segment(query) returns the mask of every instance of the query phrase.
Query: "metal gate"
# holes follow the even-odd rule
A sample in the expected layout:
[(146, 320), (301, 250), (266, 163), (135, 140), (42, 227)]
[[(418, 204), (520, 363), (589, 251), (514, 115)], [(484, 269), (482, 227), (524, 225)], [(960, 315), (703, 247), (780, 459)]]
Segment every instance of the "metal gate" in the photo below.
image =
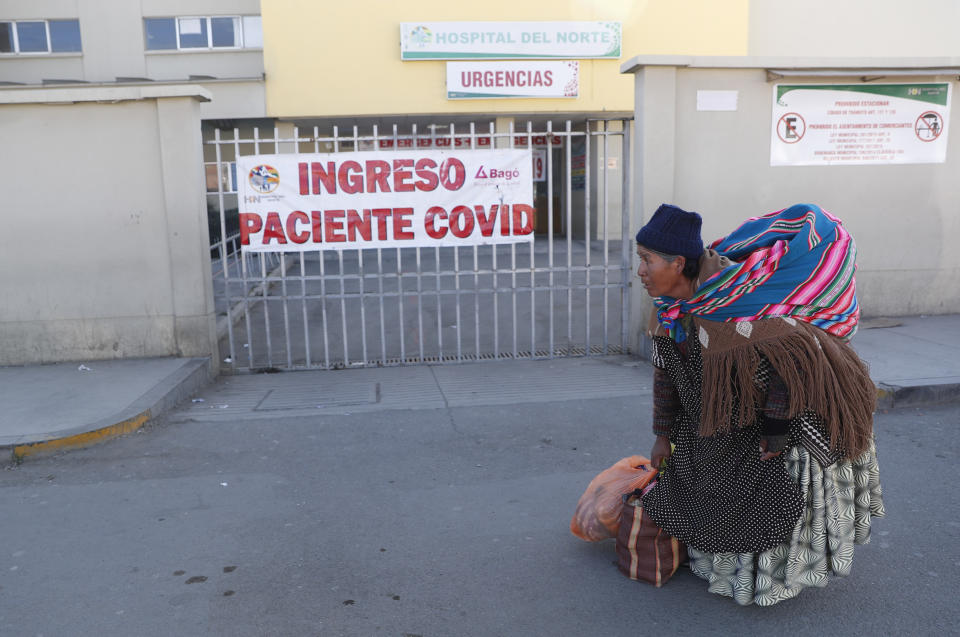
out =
[[(280, 369), (336, 369), (348, 367), (460, 362), (489, 359), (533, 359), (625, 353), (627, 348), (628, 288), (632, 258), (629, 223), (629, 119), (572, 121), (556, 127), (549, 121), (543, 128), (495, 132), (492, 121), (486, 131), (474, 124), (430, 126), (426, 135), (414, 125), (401, 132), (396, 124), (386, 136), (376, 124), (364, 135), (356, 125), (347, 134), (335, 125), (329, 133), (295, 127), (285, 138), (278, 129), (215, 129), (206, 146), (209, 207), (219, 234), (211, 249), (223, 372), (265, 371)], [(253, 154), (337, 152), (434, 145), (472, 148), (537, 147), (534, 157), (545, 164), (543, 178), (536, 187), (541, 214), (532, 244), (428, 248), (385, 248), (293, 253), (241, 253), (236, 225), (236, 157)], [(619, 180), (608, 177), (619, 164)]]

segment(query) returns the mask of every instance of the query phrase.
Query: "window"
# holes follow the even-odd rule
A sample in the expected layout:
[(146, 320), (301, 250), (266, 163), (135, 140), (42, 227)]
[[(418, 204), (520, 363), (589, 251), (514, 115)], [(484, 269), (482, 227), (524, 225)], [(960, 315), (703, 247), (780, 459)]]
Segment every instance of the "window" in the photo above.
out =
[(81, 52), (81, 41), (79, 24), (79, 20), (52, 20), (48, 22), (51, 44), (53, 52)]
[(240, 22), (239, 18), (226, 18), (218, 17), (216, 18), (211, 18), (211, 43), (213, 47), (236, 47), (240, 46), (240, 30), (239, 26)]
[(16, 27), (19, 52), (24, 53), (49, 52), (46, 25), (44, 21), (31, 21), (29, 22), (17, 22)]
[(0, 21), (0, 54), (36, 54), (70, 52), (78, 52), (82, 51), (79, 24), (79, 20), (30, 20), (28, 21)]
[(144, 25), (147, 50), (180, 50), (242, 48), (262, 48), (262, 29), (260, 16), (182, 16), (163, 18), (144, 18)]
[(15, 49), (13, 37), (13, 24), (10, 22), (0, 22), (0, 53), (10, 53), (15, 52)]
[(207, 20), (200, 18), (178, 18), (178, 24), (179, 40), (180, 48), (208, 48)]
[(147, 50), (177, 49), (177, 33), (175, 21), (171, 18), (148, 18), (144, 20), (146, 37), (146, 46)]
[(219, 165), (219, 172), (217, 163), (205, 163), (206, 190), (208, 194), (216, 194), (222, 189), (223, 193), (237, 193), (237, 183), (236, 162), (224, 162)]

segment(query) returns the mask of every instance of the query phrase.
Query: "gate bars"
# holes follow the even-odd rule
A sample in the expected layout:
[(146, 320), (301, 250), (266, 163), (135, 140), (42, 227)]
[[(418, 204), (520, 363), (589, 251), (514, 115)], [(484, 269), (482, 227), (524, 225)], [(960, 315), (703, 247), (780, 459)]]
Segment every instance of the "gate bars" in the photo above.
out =
[[(458, 138), (475, 150), (482, 137), (487, 148), (513, 147), (519, 137), (532, 149), (534, 136), (546, 135), (547, 234), (526, 245), (357, 249), (353, 250), (239, 254), (237, 234), (228, 237), (226, 199), (233, 194), (220, 178), (216, 192), (222, 240), (211, 246), (223, 372), (232, 373), (284, 369), (323, 369), (499, 359), (534, 359), (626, 353), (628, 340), (629, 284), (632, 259), (629, 222), (630, 120), (588, 119), (585, 130), (574, 130), (570, 120), (558, 131), (549, 120), (545, 130), (535, 132), (529, 121), (524, 131), (495, 132), (492, 121), (487, 132), (479, 134), (473, 122), (466, 133), (449, 123), (449, 135), (419, 134), (415, 123), (402, 135), (395, 124), (386, 136), (373, 124), (371, 135), (359, 135), (358, 125), (346, 136), (334, 125), (330, 136), (321, 135), (318, 126), (306, 137), (295, 127), (291, 138), (281, 138), (276, 126), (270, 138), (261, 138), (259, 127), (252, 128), (252, 137), (242, 138), (238, 127), (225, 139), (219, 127), (207, 144), (214, 146), (218, 176), (240, 155), (288, 152), (333, 152), (374, 149), (384, 142), (397, 149), (399, 140), (448, 139), (452, 149)], [(616, 163), (608, 144), (610, 137), (620, 137), (621, 183), (620, 237), (610, 238), (608, 167)], [(573, 144), (583, 142), (582, 211), (583, 239), (574, 239)], [(554, 190), (556, 175), (555, 148), (562, 154), (560, 222), (565, 241), (555, 240)], [(591, 236), (591, 217), (600, 214), (596, 237)], [(591, 184), (594, 166), (600, 173), (597, 184)], [(600, 206), (591, 205), (594, 187)], [(622, 125), (611, 131), (611, 121)], [(591, 163), (594, 150), (600, 155)]]

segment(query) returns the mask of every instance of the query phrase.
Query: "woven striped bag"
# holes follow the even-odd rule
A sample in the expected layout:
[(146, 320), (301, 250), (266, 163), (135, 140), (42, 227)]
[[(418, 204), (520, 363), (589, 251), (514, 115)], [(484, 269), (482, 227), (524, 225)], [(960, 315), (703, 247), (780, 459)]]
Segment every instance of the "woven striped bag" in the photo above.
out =
[(687, 552), (686, 545), (656, 526), (642, 506), (642, 491), (638, 489), (623, 496), (624, 503), (616, 543), (619, 570), (630, 579), (643, 580), (660, 587), (674, 574), (682, 562), (687, 560)]

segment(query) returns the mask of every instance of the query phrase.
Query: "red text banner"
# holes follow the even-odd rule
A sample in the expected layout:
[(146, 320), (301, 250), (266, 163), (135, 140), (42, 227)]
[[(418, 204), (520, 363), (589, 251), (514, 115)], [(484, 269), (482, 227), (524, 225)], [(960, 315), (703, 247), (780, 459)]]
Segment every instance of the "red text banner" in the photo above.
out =
[[(490, 136), (477, 135), (472, 138), (468, 135), (458, 135), (451, 138), (450, 136), (432, 137), (401, 137), (395, 140), (391, 138), (383, 138), (378, 140), (379, 149), (408, 148), (439, 148), (443, 149), (458, 148), (470, 149), (471, 147), (479, 149), (488, 149), (492, 147), (492, 140)], [(513, 146), (522, 148), (532, 144), (534, 148), (560, 147), (564, 139), (561, 135), (531, 134), (514, 134), (513, 139)], [(374, 143), (370, 142), (369, 150), (373, 148)]]
[(404, 150), (325, 154), (269, 155), (246, 156), (238, 159), (239, 215), (242, 250), (254, 252), (361, 249), (366, 248), (464, 246), (532, 242), (534, 218), (531, 151), (527, 149), (493, 149), (489, 150)]

